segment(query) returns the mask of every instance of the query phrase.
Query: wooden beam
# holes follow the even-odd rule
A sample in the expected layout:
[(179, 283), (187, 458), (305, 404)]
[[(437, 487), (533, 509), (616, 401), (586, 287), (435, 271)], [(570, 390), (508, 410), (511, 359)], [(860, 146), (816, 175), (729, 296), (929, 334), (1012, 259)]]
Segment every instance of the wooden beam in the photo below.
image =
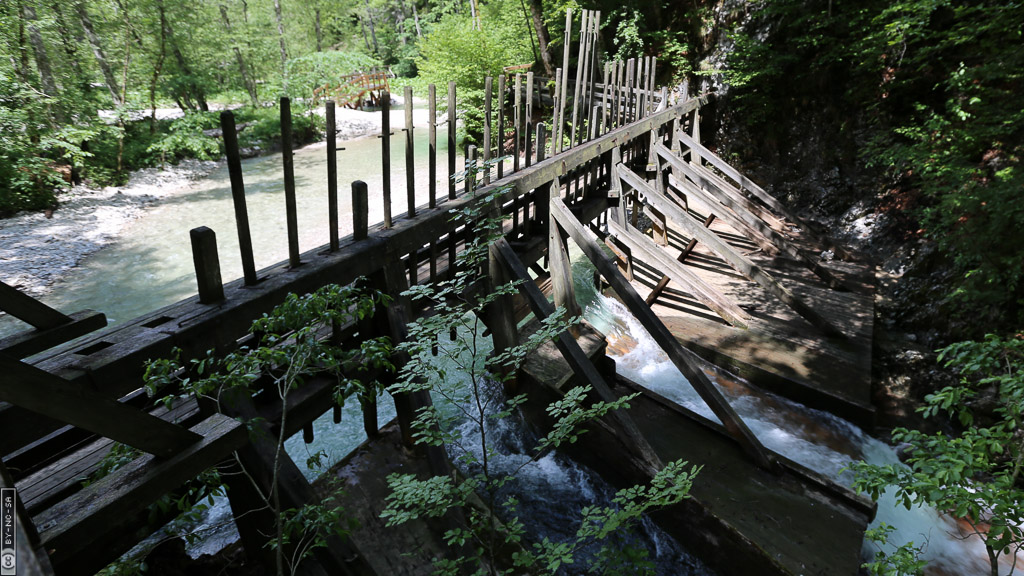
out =
[[(670, 277), (664, 274), (657, 284), (648, 295), (645, 301), (648, 305), (652, 305), (665, 289), (670, 281)], [(677, 262), (684, 263), (698, 242), (695, 238), (691, 238), (676, 259)], [(703, 226), (708, 229), (716, 217), (712, 214), (705, 219)]]
[(641, 178), (621, 164), (619, 174), (623, 181), (632, 186), (643, 194), (645, 201), (659, 209), (691, 236), (707, 246), (745, 277), (757, 283), (827, 335), (839, 338), (846, 338), (845, 334), (781, 284), (759, 266), (737, 252), (723, 240), (696, 221), (669, 199), (652, 188)]
[(707, 283), (694, 273), (675, 261), (649, 239), (628, 227), (624, 227), (611, 220), (609, 226), (612, 233), (634, 253), (638, 253), (645, 259), (659, 267), (663, 273), (689, 292), (700, 302), (717, 313), (732, 326), (745, 329), (749, 327), (749, 316), (727, 297)]
[[(813, 229), (804, 221), (773, 196), (769, 194), (758, 185), (744, 176), (723, 160), (689, 137), (684, 132), (680, 132), (679, 137), (683, 144), (690, 146), (692, 152), (703, 158), (739, 184), (742, 188), (747, 190), (769, 207), (782, 214), (789, 220), (809, 233), (813, 233)], [(853, 259), (853, 255), (843, 247), (837, 245), (826, 238), (819, 238), (825, 243), (843, 260)]]
[(733, 195), (728, 194), (719, 184), (700, 177), (703, 168), (696, 169), (684, 162), (662, 145), (658, 145), (658, 154), (671, 165), (679, 169), (690, 181), (707, 183), (706, 192), (690, 182), (683, 180), (682, 184), (690, 192), (702, 197), (704, 203), (720, 203), (730, 209), (736, 217), (731, 219), (722, 218), (736, 227), (732, 220), (740, 220), (747, 228), (755, 231), (778, 250), (800, 262), (824, 281), (833, 289), (846, 289), (845, 285), (826, 268), (822, 266), (818, 258), (795, 245), (756, 215), (749, 211), (745, 204), (736, 200)]
[(733, 437), (737, 440), (758, 464), (769, 469), (775, 469), (776, 465), (773, 454), (763, 446), (700, 368), (701, 361), (696, 355), (682, 347), (671, 333), (643, 300), (632, 286), (619, 272), (616, 266), (598, 245), (592, 233), (579, 222), (560, 199), (552, 199), (550, 207), (552, 217), (568, 232), (615, 291), (626, 306), (636, 317), (715, 414)]
[[(520, 281), (517, 287), (527, 300), (535, 316), (542, 321), (554, 313), (555, 309), (536, 285), (523, 264), (505, 239), (499, 238), (493, 246), (512, 276)], [(556, 346), (574, 371), (585, 382), (590, 384), (604, 402), (614, 402), (617, 397), (574, 338), (568, 332), (563, 330), (555, 341)], [(650, 465), (652, 475), (665, 466), (651, 445), (640, 432), (632, 418), (623, 410), (615, 410), (613, 414), (628, 438), (641, 453), (644, 459)]]
[(71, 318), (13, 287), (0, 281), (0, 309), (38, 329), (45, 330), (70, 322)]
[(89, 544), (103, 534), (117, 529), (120, 520), (131, 513), (140, 511), (164, 494), (191, 479), (204, 470), (216, 464), (246, 441), (245, 428), (240, 422), (216, 413), (186, 432), (200, 440), (168, 460), (160, 461), (151, 456), (142, 456), (34, 518), (43, 545), (49, 552), (56, 571), (60, 573), (71, 568), (81, 554), (103, 554), (103, 551), (91, 550)]
[(71, 383), (40, 369), (9, 357), (0, 355), (0, 373), (5, 374), (5, 383), (0, 388), (0, 399), (32, 411), (123, 443), (159, 457), (170, 458), (202, 439), (199, 435), (149, 414), (124, 405), (115, 400), (103, 397), (89, 388)]
[(0, 353), (19, 359), (28, 357), (106, 326), (107, 322), (104, 314), (90, 310), (85, 310), (69, 315), (70, 322), (47, 329), (28, 331), (5, 338), (0, 340)]

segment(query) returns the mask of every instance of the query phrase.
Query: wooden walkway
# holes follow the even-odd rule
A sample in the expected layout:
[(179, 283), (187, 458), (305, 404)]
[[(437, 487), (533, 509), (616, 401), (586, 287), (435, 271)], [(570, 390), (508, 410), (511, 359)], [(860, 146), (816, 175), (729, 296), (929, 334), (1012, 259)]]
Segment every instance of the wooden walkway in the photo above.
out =
[[(135, 544), (148, 521), (148, 506), (212, 466), (243, 466), (267, 493), (275, 476), (284, 506), (300, 507), (317, 495), (287, 455), (274, 474), (274, 449), (267, 442), (282, 426), (282, 406), (261, 396), (234, 398), (220, 407), (188, 399), (168, 409), (156, 405), (141, 388), (144, 360), (170, 356), (176, 348), (185, 360), (250, 344), (249, 325), (292, 293), (308, 293), (328, 283), (347, 285), (361, 278), (396, 299), (373, 327), (338, 326), (331, 335), (349, 346), (373, 334), (402, 340), (406, 323), (423, 311), (401, 294), (411, 285), (444, 279), (474, 230), (451, 221), (451, 211), (471, 207), (503, 216), (505, 236), (491, 247), (492, 277), (527, 279), (516, 302), (489, 310), (487, 322), (497, 349), (515, 345), (518, 321), (530, 313), (542, 319), (557, 306), (576, 311), (566, 241), (577, 243), (724, 423), (717, 428), (652, 399), (642, 411), (611, 415), (604, 428), (631, 463), (630, 474), (642, 480), (678, 454), (677, 442), (696, 444), (683, 456), (751, 481), (717, 504), (711, 494), (697, 498), (711, 535), (736, 545), (768, 550), (796, 559), (804, 551), (781, 544), (806, 532), (806, 526), (779, 526), (776, 533), (760, 532), (727, 515), (726, 500), (765, 491), (775, 503), (754, 519), (774, 519), (789, 498), (795, 510), (833, 494), (836, 513), (815, 530), (835, 529), (843, 537), (825, 548), (847, 559), (869, 513), (830, 481), (798, 469), (761, 445), (701, 370), (690, 348), (752, 377), (755, 382), (837, 412), (870, 417), (864, 381), (871, 355), (870, 275), (856, 262), (820, 263), (815, 255), (824, 246), (791, 228), (800, 222), (769, 196), (705, 150), (696, 139), (701, 97), (672, 103), (653, 86), (654, 60), (604, 65), (603, 82), (597, 82), (596, 33), (600, 16), (587, 12), (577, 82), (560, 77), (548, 99), (556, 102), (553, 145), (544, 124), (531, 131), (535, 85), (531, 74), (509, 86), (499, 77), (497, 103), (485, 98), (485, 141), (515, 143), (512, 166), (499, 163), (442, 191), (436, 189), (436, 98), (430, 89), (430, 185), (417, 191), (409, 169), (407, 214), (390, 212), (391, 131), (386, 122), (382, 134), (384, 223), (370, 224), (366, 184), (352, 183), (353, 235), (339, 238), (334, 106), (329, 102), (327, 159), (330, 236), (323, 246), (300, 251), (291, 158), (290, 101), (282, 99), (284, 205), (288, 214), (289, 260), (259, 271), (254, 268), (244, 186), (231, 112), (222, 116), (244, 278), (222, 283), (215, 232), (204, 227), (191, 231), (198, 295), (121, 325), (70, 341), (105, 324), (102, 314), (86, 311), (65, 316), (0, 283), (0, 308), (31, 323), (37, 329), (0, 343), (0, 449), (3, 486), (18, 487), (25, 565), (37, 563), (41, 573), (92, 574)], [(549, 358), (559, 357), (603, 399), (613, 399), (624, 387), (593, 352), (604, 348), (600, 338), (581, 342), (565, 332), (547, 350)], [(311, 421), (334, 408), (334, 379), (322, 376), (310, 379), (288, 399), (285, 433), (312, 432)], [(327, 573), (381, 574), (367, 557), (375, 543), (333, 540), (315, 559)], [(94, 472), (115, 441), (142, 453), (123, 468), (84, 488), (78, 480)], [(403, 445), (411, 447), (411, 417), (430, 397), (395, 396)], [(267, 539), (247, 520), (238, 523), (247, 552), (259, 560)], [(238, 515), (254, 508), (253, 488), (236, 481), (228, 492)], [(498, 157), (500, 148), (467, 149), (467, 166)], [(405, 160), (412, 164), (411, 96), (406, 99)], [(425, 453), (431, 472), (448, 469), (442, 449)], [(448, 122), (448, 173), (455, 174), (454, 122)], [(369, 437), (377, 436), (376, 411), (368, 406), (363, 419)], [(797, 573), (794, 562), (779, 560), (777, 573)], [(728, 571), (730, 553), (712, 550)], [(718, 176), (696, 163), (697, 156), (714, 165)], [(449, 110), (457, 110), (454, 87), (449, 88)], [(494, 190), (501, 192), (495, 204), (481, 204)], [(239, 422), (259, 418), (252, 434)], [(603, 242), (620, 258), (617, 264), (599, 243)], [(847, 574), (847, 560), (830, 566)], [(657, 431), (672, 430), (670, 444)]]

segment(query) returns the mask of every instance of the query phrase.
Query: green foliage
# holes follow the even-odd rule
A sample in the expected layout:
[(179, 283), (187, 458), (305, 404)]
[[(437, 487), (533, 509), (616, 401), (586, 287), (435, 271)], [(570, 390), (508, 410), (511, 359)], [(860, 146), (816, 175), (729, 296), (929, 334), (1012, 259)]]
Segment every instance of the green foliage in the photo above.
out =
[(420, 76), (441, 87), (452, 81), (456, 81), (459, 112), (465, 124), (466, 136), (472, 142), (478, 142), (483, 123), (484, 86), (487, 75), (496, 78), (505, 66), (533, 61), (529, 38), (523, 35), (522, 14), (518, 2), (503, 0), (482, 6), (481, 28), (476, 30), (468, 14), (448, 16), (433, 26), (432, 30), (419, 41), (419, 55), (416, 61)]
[[(599, 543), (591, 568), (602, 573), (639, 573), (646, 564), (635, 556), (628, 556), (628, 567), (619, 546), (609, 543), (609, 537), (636, 522), (648, 510), (674, 504), (686, 497), (698, 467), (686, 471), (686, 462), (672, 463), (659, 472), (648, 486), (639, 486), (618, 492), (611, 507), (587, 506), (575, 536), (568, 542), (532, 541), (516, 515), (517, 501), (504, 491), (522, 470), (553, 449), (576, 441), (589, 423), (627, 405), (633, 395), (611, 402), (589, 401), (590, 385), (574, 387), (546, 409), (554, 425), (512, 469), (499, 471), (493, 462), (500, 452), (490, 437), (493, 423), (516, 415), (526, 395), (505, 397), (502, 386), (512, 380), (530, 352), (565, 330), (569, 322), (562, 310), (546, 319), (538, 331), (516, 346), (492, 354), (482, 335), (482, 317), (504, 297), (517, 292), (517, 281), (491, 287), (479, 277), (495, 239), (501, 236), (502, 219), (490, 216), (505, 190), (500, 188), (454, 216), (454, 224), (469, 226), (476, 230), (459, 256), (454, 277), (434, 285), (418, 285), (407, 291), (410, 298), (427, 300), (434, 313), (409, 325), (409, 340), (399, 347), (411, 356), (391, 391), (409, 393), (427, 391), (443, 402), (421, 409), (415, 422), (417, 443), (450, 448), (463, 473), (422, 479), (410, 474), (392, 474), (388, 479), (391, 492), (382, 516), (390, 527), (421, 518), (449, 517), (457, 525), (443, 534), (456, 555), (435, 562), (436, 574), (461, 574), (469, 570), (476, 574), (557, 573), (565, 566), (580, 561), (581, 549)], [(475, 432), (463, 435), (463, 422), (469, 422)], [(440, 338), (452, 338), (448, 345), (436, 347)]]
[(894, 552), (888, 553), (883, 548), (887, 543), (889, 534), (894, 531), (894, 527), (881, 523), (878, 527), (867, 530), (865, 534), (865, 539), (874, 543), (877, 548), (872, 561), (864, 564), (865, 568), (870, 576), (917, 576), (921, 574), (927, 563), (920, 559), (921, 549), (911, 542), (899, 546)]
[(217, 141), (203, 134), (203, 130), (207, 130), (219, 126), (219, 120), (216, 113), (206, 112), (191, 112), (172, 124), (169, 132), (163, 135), (147, 148), (147, 152), (160, 155), (161, 159), (175, 160), (185, 158), (194, 158), (202, 160), (210, 160), (220, 157), (220, 146)]
[[(909, 445), (907, 465), (871, 465), (860, 461), (852, 466), (856, 476), (854, 487), (876, 498), (891, 487), (898, 501), (908, 508), (916, 504), (927, 504), (966, 520), (976, 535), (983, 540), (994, 570), (1001, 555), (1014, 555), (1024, 541), (1024, 492), (1019, 481), (1024, 458), (1024, 440), (1021, 435), (1024, 418), (1024, 338), (1004, 339), (990, 334), (984, 341), (958, 343), (941, 350), (940, 360), (948, 368), (955, 368), (962, 376), (959, 385), (947, 387), (926, 397), (927, 404), (919, 410), (928, 418), (944, 414), (955, 418), (965, 427), (959, 435), (931, 434), (900, 428), (893, 431), (893, 441)], [(995, 397), (994, 410), (983, 415), (974, 413), (974, 401), (983, 395)]]
[(643, 55), (644, 42), (640, 34), (640, 23), (642, 19), (641, 13), (631, 8), (621, 8), (609, 14), (608, 22), (617, 22), (613, 40), (617, 51), (611, 60), (625, 60)]
[[(734, 105), (747, 125), (775, 138), (788, 126), (773, 119), (798, 116), (811, 106), (844, 111), (840, 129), (860, 128), (869, 145), (861, 147), (862, 161), (882, 171), (904, 191), (921, 199), (923, 207), (917, 214), (922, 230), (952, 261), (959, 276), (949, 293), (964, 318), (997, 311), (1012, 327), (1024, 316), (1024, 253), (1019, 244), (1005, 241), (1024, 226), (1024, 209), (1017, 200), (1024, 181), (1019, 163), (1024, 149), (1024, 110), (1018, 97), (1024, 85), (1024, 53), (1018, 48), (1024, 38), (1018, 23), (1024, 19), (1024, 5), (1012, 0), (955, 4), (947, 0), (906, 0), (899, 2), (830, 3), (811, 10), (800, 0), (776, 0), (763, 4), (749, 30), (770, 31), (766, 39), (739, 32), (726, 74)], [(853, 119), (847, 111), (860, 111)]]
[[(311, 375), (330, 374), (338, 381), (333, 396), (341, 407), (350, 396), (375, 398), (381, 390), (380, 385), (358, 378), (370, 367), (392, 369), (390, 341), (385, 337), (367, 339), (358, 350), (341, 349), (324, 336), (324, 331), (371, 317), (376, 309), (390, 300), (379, 292), (360, 289), (361, 280), (350, 286), (326, 285), (307, 295), (289, 294), (283, 303), (252, 323), (250, 332), (254, 337), (254, 345), (219, 356), (210, 351), (205, 358), (192, 359), (187, 371), (177, 356), (147, 363), (145, 378), (147, 392), (167, 403), (183, 393), (210, 399), (219, 407), (226, 392), (254, 394), (266, 389), (275, 393), (283, 406), (287, 405), (289, 394), (299, 388)], [(293, 574), (305, 557), (317, 548), (324, 546), (329, 535), (342, 535), (349, 528), (334, 491), (319, 502), (310, 502), (298, 509), (283, 508), (277, 488), (277, 479), (284, 450), (287, 410), (280, 420), (269, 492), (260, 494), (276, 516), (276, 535), (271, 544), (276, 554), (279, 575), (287, 567)], [(249, 421), (250, 432), (260, 434), (259, 421)]]

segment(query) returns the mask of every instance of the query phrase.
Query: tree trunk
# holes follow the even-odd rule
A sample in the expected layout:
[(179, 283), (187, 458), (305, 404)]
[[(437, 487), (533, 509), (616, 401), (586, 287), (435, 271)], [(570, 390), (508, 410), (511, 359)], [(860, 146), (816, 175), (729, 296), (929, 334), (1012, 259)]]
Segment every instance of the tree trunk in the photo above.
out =
[(158, 14), (159, 14), (160, 38), (158, 59), (154, 67), (149, 89), (151, 110), (150, 123), (150, 133), (154, 134), (156, 130), (156, 104), (155, 93), (166, 55), (166, 18), (163, 0), (157, 0)]
[(282, 12), (280, 0), (274, 0), (275, 15), (279, 37), (281, 60), (281, 69), (283, 77), (286, 73), (286, 64), (288, 57), (285, 41)]
[(56, 98), (57, 94), (57, 87), (53, 77), (47, 51), (40, 32), (34, 23), (38, 20), (34, 6), (27, 4), (23, 6), (24, 16), (28, 24), (28, 37), (33, 49), (36, 63), (36, 67), (39, 73), (42, 86), (45, 93), (52, 98)]
[(422, 33), (418, 16), (418, 12), (416, 6), (416, 1), (412, 0), (412, 4), (414, 20), (417, 38), (422, 38)]
[(54, 13), (57, 32), (60, 37), (62, 47), (68, 62), (70, 62), (75, 84), (81, 86), (85, 84), (84, 76), (80, 64), (76, 46), (71, 34), (63, 13), (61, 1), (51, 3), (51, 7)]
[(364, 0), (367, 12), (368, 22), (370, 30), (373, 46), (374, 54), (379, 56), (379, 47), (375, 33), (375, 28), (373, 16), (370, 7), (368, 0)]
[(369, 52), (373, 49), (370, 45), (369, 38), (366, 31), (366, 27), (364, 19), (362, 16), (359, 16), (359, 21), (362, 33), (364, 39), (364, 43), (368, 52)]
[[(255, 85), (250, 78), (247, 69), (243, 55), (239, 47), (233, 41), (233, 51), (235, 55), (239, 70), (240, 76), (254, 106), (258, 107), (259, 103), (258, 96)], [(223, 23), (228, 34), (231, 35), (232, 29), (226, 5), (221, 4), (219, 7)]]
[(543, 13), (542, 0), (528, 0), (529, 7), (537, 37), (541, 57), (545, 72), (549, 78), (554, 78), (555, 74), (555, 70), (552, 57), (549, 46), (550, 42), (550, 35), (544, 22), (543, 17)]
[(111, 68), (104, 53), (100, 39), (95, 32), (92, 22), (86, 10), (83, 2), (75, 2), (75, 8), (82, 26), (93, 52), (98, 65), (103, 75), (104, 79), (115, 105), (120, 106), (124, 104), (121, 98), (121, 91), (114, 76)]
[(315, 10), (315, 16), (314, 23), (315, 27), (316, 43), (316, 52), (322, 52), (322, 39), (321, 16), (321, 11), (318, 6)]
[[(204, 90), (195, 80), (193, 72), (175, 39), (175, 36), (169, 19), (163, 18), (161, 23), (163, 28), (163, 33), (171, 46), (171, 52), (181, 71), (189, 80), (186, 84), (184, 89), (185, 93), (181, 95), (189, 110), (197, 110), (208, 111), (209, 109)], [(195, 103), (192, 102), (194, 96)]]

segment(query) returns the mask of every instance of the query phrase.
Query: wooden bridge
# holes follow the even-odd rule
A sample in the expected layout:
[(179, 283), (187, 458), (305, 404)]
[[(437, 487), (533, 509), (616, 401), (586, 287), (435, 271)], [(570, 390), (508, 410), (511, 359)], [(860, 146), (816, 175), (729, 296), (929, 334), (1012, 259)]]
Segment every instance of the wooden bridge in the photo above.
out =
[[(537, 352), (522, 375), (538, 397), (555, 397), (570, 378), (590, 382), (599, 398), (611, 399), (635, 388), (645, 392), (629, 411), (609, 417), (578, 456), (619, 484), (645, 480), (670, 458), (705, 464), (690, 500), (656, 518), (713, 567), (726, 573), (855, 575), (871, 505), (837, 484), (771, 451), (754, 436), (702, 370), (699, 356), (741, 372), (757, 383), (802, 402), (864, 421), (870, 419), (871, 270), (820, 237), (775, 199), (700, 144), (699, 119), (704, 96), (673, 102), (653, 87), (654, 59), (607, 65), (600, 83), (590, 54), (591, 73), (554, 87), (556, 140), (549, 142), (545, 123), (526, 131), (536, 84), (531, 74), (508, 86), (499, 78), (499, 105), (492, 107), (489, 78), (484, 142), (513, 138), (514, 156), (437, 194), (435, 90), (429, 92), (430, 179), (424, 190), (409, 176), (407, 213), (391, 215), (389, 126), (382, 131), (384, 223), (368, 223), (368, 190), (363, 182), (352, 183), (353, 234), (340, 238), (332, 103), (328, 103), (329, 238), (323, 246), (300, 251), (291, 160), (289, 103), (282, 101), (285, 206), (288, 213), (289, 260), (259, 271), (254, 268), (243, 178), (229, 111), (223, 117), (244, 278), (221, 283), (215, 233), (205, 227), (191, 231), (199, 295), (126, 323), (71, 341), (105, 323), (96, 312), (64, 315), (0, 284), (0, 307), (37, 329), (0, 343), (0, 446), (4, 487), (19, 488), (19, 558), (25, 574), (92, 574), (136, 543), (152, 502), (217, 464), (241, 465), (267, 489), (274, 450), (237, 420), (263, 417), (257, 431), (277, 433), (282, 421), (281, 404), (243, 397), (220, 411), (196, 399), (159, 407), (140, 389), (144, 360), (180, 352), (183, 358), (201, 358), (207, 350), (229, 351), (247, 343), (249, 324), (293, 293), (308, 293), (327, 283), (347, 285), (362, 277), (396, 299), (374, 330), (339, 325), (332, 336), (351, 346), (371, 332), (401, 340), (405, 323), (423, 311), (401, 294), (411, 285), (445, 279), (473, 228), (452, 223), (450, 211), (479, 204), (490, 192), (499, 191), (505, 236), (491, 248), (490, 282), (522, 279), (520, 300), (491, 309), (486, 320), (498, 350), (522, 339), (515, 326), (529, 314), (542, 319), (557, 306), (577, 310), (566, 248), (570, 238), (599, 271), (602, 280), (635, 315), (721, 421), (711, 422), (615, 374), (604, 354), (604, 337), (586, 325)], [(285, 433), (310, 433), (313, 420), (334, 408), (332, 378), (310, 379), (287, 400)], [(328, 573), (385, 574), (399, 569), (379, 565), (371, 544), (355, 535), (317, 552), (316, 561)], [(285, 454), (277, 478), (284, 505), (299, 506), (315, 498), (314, 489)], [(83, 489), (80, 480), (96, 469), (114, 441), (136, 448), (144, 455)], [(430, 397), (394, 397), (405, 442), (414, 410)], [(252, 490), (236, 480), (227, 492), (237, 515), (253, 508)], [(258, 558), (266, 539), (247, 520), (238, 523), (247, 552)], [(492, 146), (467, 150), (467, 165), (498, 156)], [(454, 122), (449, 122), (448, 173), (455, 174)], [(368, 437), (378, 435), (375, 408), (364, 413)], [(410, 107), (404, 152), (411, 166), (413, 150)], [(360, 479), (361, 489), (383, 481), (383, 471)], [(562, 97), (570, 83), (574, 93), (571, 117)], [(443, 467), (444, 454), (434, 451), (427, 460)], [(449, 87), (449, 110), (457, 110), (454, 87)], [(827, 248), (838, 256), (829, 262), (818, 257)]]
[(387, 71), (373, 70), (367, 73), (359, 72), (340, 77), (338, 82), (326, 84), (314, 90), (313, 99), (315, 103), (331, 99), (339, 106), (354, 109), (360, 109), (367, 105), (375, 107), (380, 105), (382, 96), (390, 91), (389, 84), (389, 75)]

